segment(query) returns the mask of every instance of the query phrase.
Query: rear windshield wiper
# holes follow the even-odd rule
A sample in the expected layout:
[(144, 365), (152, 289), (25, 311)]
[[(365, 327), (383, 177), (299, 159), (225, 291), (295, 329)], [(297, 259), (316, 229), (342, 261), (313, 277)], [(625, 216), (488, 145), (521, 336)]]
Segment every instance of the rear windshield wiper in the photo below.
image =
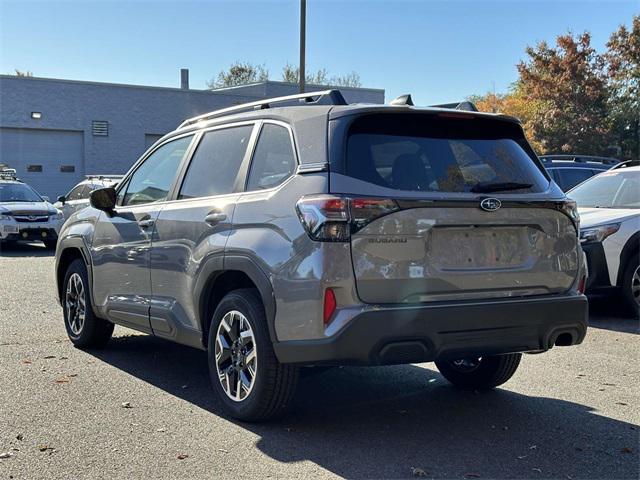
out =
[(471, 192), (478, 193), (485, 193), (501, 191), (517, 190), (524, 189), (532, 187), (532, 184), (528, 183), (510, 182), (498, 182), (494, 183), (479, 183), (475, 185), (471, 188)]

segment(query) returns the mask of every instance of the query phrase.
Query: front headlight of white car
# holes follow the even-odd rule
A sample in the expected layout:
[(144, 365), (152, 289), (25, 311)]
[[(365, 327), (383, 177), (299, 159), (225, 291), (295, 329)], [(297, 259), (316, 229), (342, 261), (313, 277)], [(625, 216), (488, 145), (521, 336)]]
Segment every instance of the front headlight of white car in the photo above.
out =
[(56, 213), (52, 214), (50, 217), (51, 220), (63, 220), (64, 218), (63, 212), (61, 210), (57, 210)]
[(580, 243), (590, 243), (601, 242), (609, 236), (617, 232), (620, 227), (620, 223), (615, 223), (613, 224), (607, 224), (594, 227), (585, 228), (580, 231)]

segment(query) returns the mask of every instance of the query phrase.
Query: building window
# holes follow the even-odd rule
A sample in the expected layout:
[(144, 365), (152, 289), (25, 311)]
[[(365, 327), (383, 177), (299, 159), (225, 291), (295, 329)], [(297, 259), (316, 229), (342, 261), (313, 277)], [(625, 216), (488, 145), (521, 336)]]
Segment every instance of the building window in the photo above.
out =
[(109, 127), (108, 121), (107, 121), (96, 120), (92, 121), (92, 132), (93, 136), (108, 136), (108, 125)]
[(26, 167), (27, 172), (34, 173), (41, 173), (43, 170), (43, 166), (41, 165), (37, 165), (33, 164), (31, 165), (27, 165), (27, 169)]
[(34, 119), (38, 120), (42, 118), (42, 114), (43, 113), (34, 111), (32, 112), (31, 113), (31, 118)]
[(60, 172), (65, 173), (71, 173), (75, 172), (75, 166), (73, 165), (61, 165), (60, 168)]

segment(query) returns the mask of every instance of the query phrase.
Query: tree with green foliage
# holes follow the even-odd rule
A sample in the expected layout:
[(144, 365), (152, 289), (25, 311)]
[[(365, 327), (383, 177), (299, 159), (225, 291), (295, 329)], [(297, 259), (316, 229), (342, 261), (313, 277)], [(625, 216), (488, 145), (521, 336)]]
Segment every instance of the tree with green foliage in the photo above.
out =
[[(327, 69), (322, 68), (314, 72), (305, 73), (305, 83), (312, 85), (326, 85), (352, 87), (361, 87), (360, 75), (356, 72), (353, 72), (343, 75), (329, 77)], [(282, 80), (291, 83), (299, 83), (299, 69), (295, 66), (287, 63), (282, 71)]]

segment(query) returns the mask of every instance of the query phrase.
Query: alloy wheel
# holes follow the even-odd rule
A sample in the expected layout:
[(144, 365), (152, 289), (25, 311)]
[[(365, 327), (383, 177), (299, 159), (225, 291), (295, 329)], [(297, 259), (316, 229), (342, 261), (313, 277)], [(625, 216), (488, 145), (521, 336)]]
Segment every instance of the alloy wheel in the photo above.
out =
[(68, 323), (71, 331), (74, 335), (80, 335), (84, 324), (86, 313), (85, 292), (83, 282), (81, 276), (77, 273), (73, 273), (68, 280), (65, 298), (65, 303)]
[(636, 304), (640, 306), (640, 265), (636, 267), (636, 268), (632, 276), (631, 281), (631, 291), (632, 297), (636, 303)]
[(218, 378), (223, 389), (228, 397), (234, 401), (240, 402), (247, 398), (255, 384), (258, 365), (255, 336), (250, 324), (246, 317), (239, 311), (234, 310), (226, 313), (222, 319), (217, 329), (215, 349), (215, 359)]

